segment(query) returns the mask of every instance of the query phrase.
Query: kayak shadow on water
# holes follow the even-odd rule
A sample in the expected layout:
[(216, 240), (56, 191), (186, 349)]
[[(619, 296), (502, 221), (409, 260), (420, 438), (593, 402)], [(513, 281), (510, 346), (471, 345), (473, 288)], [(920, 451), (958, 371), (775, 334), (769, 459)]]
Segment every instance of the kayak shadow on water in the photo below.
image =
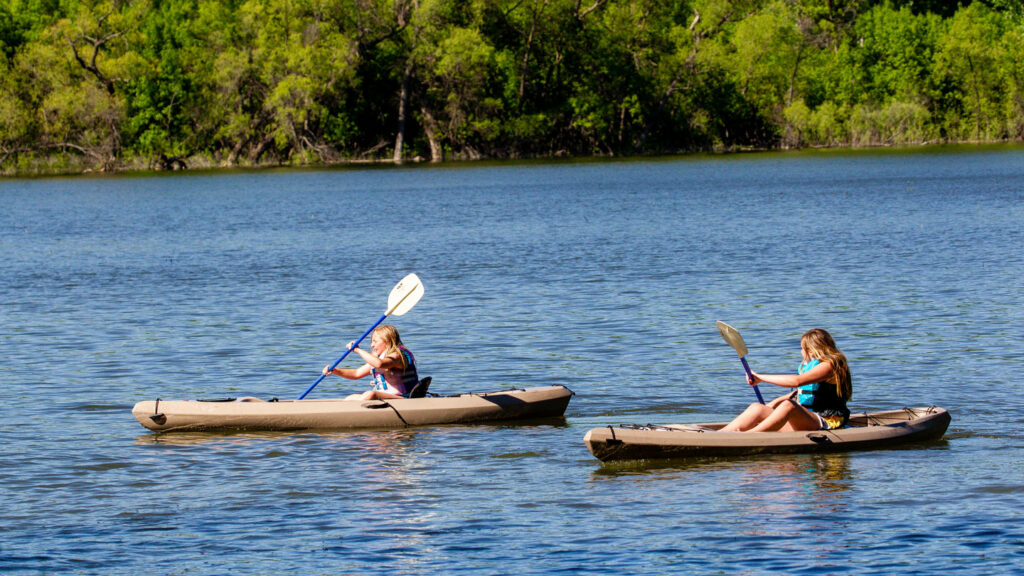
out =
[(592, 474), (595, 479), (648, 475), (669, 475), (675, 477), (677, 473), (705, 472), (712, 471), (755, 472), (759, 475), (773, 475), (806, 474), (824, 481), (842, 482), (850, 479), (850, 452), (803, 454), (769, 454), (732, 458), (718, 457), (623, 461), (602, 463)]
[(802, 467), (803, 471), (826, 480), (844, 481), (849, 479), (849, 460), (856, 454), (882, 451), (886, 452), (928, 449), (945, 449), (950, 442), (945, 438), (941, 438), (888, 447), (883, 450), (826, 452), (795, 454), (768, 454), (731, 457), (717, 457), (666, 459), (636, 460), (601, 462), (599, 468), (592, 473), (595, 479), (609, 477), (632, 476), (651, 474), (662, 474), (672, 472), (693, 472), (731, 470), (742, 471), (748, 468), (765, 469), (775, 468), (780, 473), (785, 473), (787, 468)]
[(139, 435), (136, 439), (136, 445), (177, 445), (184, 446), (210, 444), (228, 444), (243, 445), (258, 442), (294, 442), (315, 439), (328, 440), (335, 439), (346, 440), (358, 438), (386, 439), (413, 438), (419, 435), (443, 432), (447, 433), (462, 430), (510, 429), (543, 427), (558, 428), (568, 428), (569, 424), (564, 416), (527, 419), (486, 421), (469, 424), (443, 424), (402, 428), (365, 428), (338, 430), (250, 431), (227, 430), (217, 431), (160, 432)]
[[(592, 474), (591, 482), (628, 482), (633, 490), (643, 493), (672, 494), (676, 493), (706, 510), (731, 510), (743, 514), (752, 514), (752, 521), (741, 529), (740, 536), (773, 534), (786, 537), (817, 523), (824, 523), (821, 529), (835, 529), (834, 519), (848, 517), (852, 503), (858, 494), (860, 470), (855, 464), (851, 453), (757, 455), (743, 458), (703, 458), (684, 461), (639, 461), (606, 465)], [(760, 521), (770, 517), (772, 522)]]

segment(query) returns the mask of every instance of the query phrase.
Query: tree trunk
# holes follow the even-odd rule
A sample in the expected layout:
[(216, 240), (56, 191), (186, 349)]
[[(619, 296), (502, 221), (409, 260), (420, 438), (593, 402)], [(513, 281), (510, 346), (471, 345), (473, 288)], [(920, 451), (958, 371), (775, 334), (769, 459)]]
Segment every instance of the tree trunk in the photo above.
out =
[(516, 112), (517, 116), (521, 114), (526, 87), (526, 79), (528, 74), (530, 54), (538, 21), (547, 4), (547, 0), (543, 0), (539, 11), (535, 2), (531, 8), (531, 27), (525, 43), (523, 58), (520, 69), (520, 80), (518, 92), (517, 108)]
[(437, 124), (435, 119), (429, 110), (426, 106), (421, 106), (421, 111), (424, 121), (424, 130), (429, 142), (431, 153), (431, 162), (441, 162), (443, 159), (443, 150), (437, 136)]
[(981, 123), (983, 114), (980, 90), (978, 86), (978, 74), (973, 63), (973, 60), (968, 54), (967, 59), (968, 67), (970, 72), (971, 86), (975, 101), (975, 139), (981, 139), (982, 125)]
[(406, 124), (406, 113), (408, 97), (408, 85), (412, 70), (412, 61), (411, 57), (404, 71), (400, 90), (398, 108), (398, 125), (393, 158), (394, 163), (401, 164), (403, 160), (403, 153), (404, 139)]

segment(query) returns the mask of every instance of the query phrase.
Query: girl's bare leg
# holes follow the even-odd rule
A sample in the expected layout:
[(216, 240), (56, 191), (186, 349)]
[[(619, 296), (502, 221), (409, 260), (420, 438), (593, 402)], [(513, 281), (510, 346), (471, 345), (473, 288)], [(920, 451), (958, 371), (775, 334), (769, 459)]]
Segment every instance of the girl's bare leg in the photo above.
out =
[(362, 400), (374, 400), (393, 399), (402, 398), (401, 396), (378, 390), (370, 390), (362, 394)]
[(780, 431), (807, 431), (820, 429), (820, 423), (815, 415), (805, 408), (793, 402), (783, 402), (769, 415), (748, 431), (755, 432)]
[(750, 405), (738, 416), (731, 422), (724, 427), (719, 431), (747, 431), (772, 414), (771, 408), (758, 402)]

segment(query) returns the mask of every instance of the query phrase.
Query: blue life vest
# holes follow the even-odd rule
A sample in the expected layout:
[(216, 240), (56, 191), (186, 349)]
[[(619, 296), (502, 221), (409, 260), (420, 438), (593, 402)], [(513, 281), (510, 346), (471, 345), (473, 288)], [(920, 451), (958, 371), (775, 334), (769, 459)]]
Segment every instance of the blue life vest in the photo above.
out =
[(371, 369), (374, 390), (389, 391), (389, 386), (394, 389), (399, 391), (399, 394), (407, 397), (408, 395), (419, 381), (418, 374), (415, 365), (415, 360), (413, 354), (403, 346), (399, 348), (405, 359), (406, 367), (404, 371), (396, 370), (385, 370), (379, 371), (375, 369)]

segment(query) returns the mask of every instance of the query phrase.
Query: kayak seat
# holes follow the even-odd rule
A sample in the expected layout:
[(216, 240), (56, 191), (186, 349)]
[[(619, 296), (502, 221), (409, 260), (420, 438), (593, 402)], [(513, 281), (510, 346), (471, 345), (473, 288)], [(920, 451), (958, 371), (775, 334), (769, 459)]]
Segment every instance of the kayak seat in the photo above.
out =
[(413, 388), (410, 393), (408, 397), (411, 398), (420, 398), (425, 397), (430, 384), (432, 379), (431, 377), (425, 377), (418, 382)]

